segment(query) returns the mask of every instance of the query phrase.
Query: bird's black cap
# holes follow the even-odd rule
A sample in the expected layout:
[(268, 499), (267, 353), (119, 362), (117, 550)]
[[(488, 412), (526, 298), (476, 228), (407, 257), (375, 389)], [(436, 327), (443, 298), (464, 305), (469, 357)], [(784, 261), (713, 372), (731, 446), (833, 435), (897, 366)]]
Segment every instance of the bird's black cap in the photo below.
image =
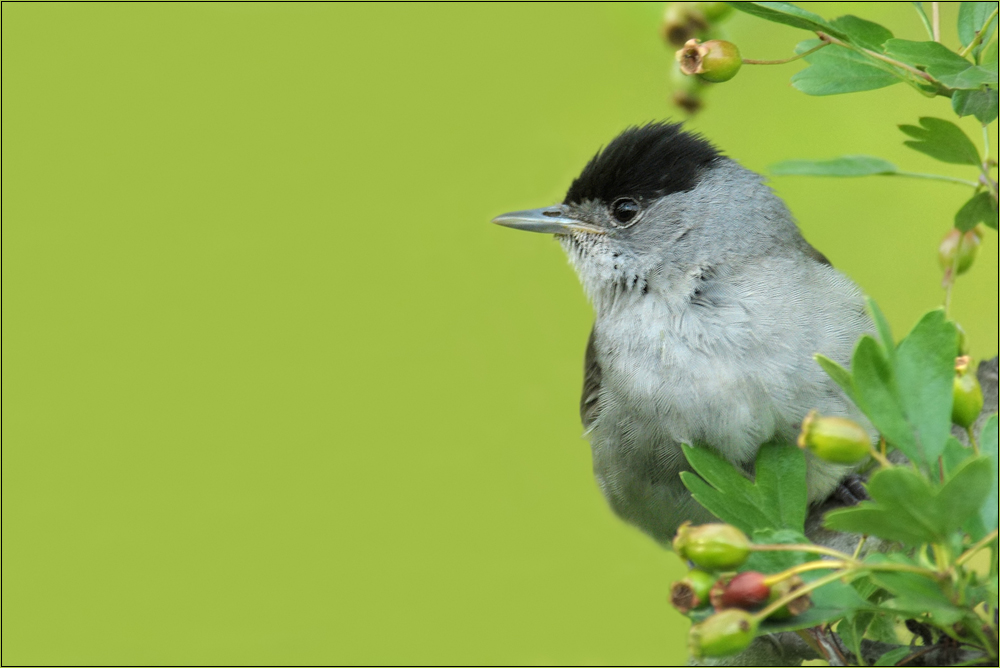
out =
[(695, 187), (703, 170), (710, 167), (721, 155), (713, 145), (698, 135), (682, 131), (681, 124), (654, 123), (628, 128), (592, 158), (571, 185), (564, 200), (564, 204), (574, 204), (589, 200), (597, 200), (609, 204), (619, 197), (631, 197), (643, 201), (649, 201), (676, 192), (688, 191)]

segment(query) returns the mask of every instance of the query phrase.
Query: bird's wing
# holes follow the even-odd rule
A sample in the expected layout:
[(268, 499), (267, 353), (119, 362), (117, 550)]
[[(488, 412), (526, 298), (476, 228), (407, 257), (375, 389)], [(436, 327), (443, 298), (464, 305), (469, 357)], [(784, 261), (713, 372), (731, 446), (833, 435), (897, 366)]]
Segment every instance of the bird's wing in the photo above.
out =
[(581, 419), (585, 429), (589, 429), (596, 420), (600, 411), (598, 402), (602, 375), (602, 371), (597, 359), (594, 341), (594, 331), (592, 327), (586, 350), (584, 364), (584, 379), (580, 405)]

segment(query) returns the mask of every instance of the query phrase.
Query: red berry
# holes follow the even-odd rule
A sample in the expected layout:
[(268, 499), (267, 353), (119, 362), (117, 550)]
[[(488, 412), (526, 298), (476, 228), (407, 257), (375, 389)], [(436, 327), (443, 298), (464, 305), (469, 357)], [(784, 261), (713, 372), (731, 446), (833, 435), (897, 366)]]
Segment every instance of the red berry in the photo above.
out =
[(765, 582), (765, 575), (755, 571), (746, 571), (736, 575), (721, 587), (718, 596), (713, 588), (712, 602), (716, 609), (736, 608), (747, 609), (755, 608), (768, 601), (770, 594), (770, 588)]

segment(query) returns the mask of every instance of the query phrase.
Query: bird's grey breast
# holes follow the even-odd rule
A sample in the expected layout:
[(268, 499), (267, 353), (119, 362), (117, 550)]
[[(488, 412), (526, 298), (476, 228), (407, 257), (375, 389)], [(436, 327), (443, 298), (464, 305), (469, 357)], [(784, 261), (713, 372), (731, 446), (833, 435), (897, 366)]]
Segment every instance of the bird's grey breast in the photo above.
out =
[[(653, 289), (622, 308), (599, 313), (588, 343), (581, 413), (593, 451), (595, 475), (608, 501), (617, 513), (663, 542), (669, 539), (682, 519), (708, 519), (687, 493), (677, 474), (687, 467), (679, 445), (684, 442), (714, 449), (735, 464), (750, 468), (759, 445), (775, 439), (793, 441), (803, 416), (813, 407), (830, 414), (855, 416), (844, 396), (813, 361), (812, 353), (817, 351), (846, 363), (852, 344), (868, 325), (858, 290), (850, 281), (827, 265), (811, 260), (806, 262), (777, 259), (762, 260), (739, 274), (697, 272), (664, 290)], [(816, 494), (830, 486), (829, 480), (815, 480)], [(667, 298), (680, 292), (685, 299)]]

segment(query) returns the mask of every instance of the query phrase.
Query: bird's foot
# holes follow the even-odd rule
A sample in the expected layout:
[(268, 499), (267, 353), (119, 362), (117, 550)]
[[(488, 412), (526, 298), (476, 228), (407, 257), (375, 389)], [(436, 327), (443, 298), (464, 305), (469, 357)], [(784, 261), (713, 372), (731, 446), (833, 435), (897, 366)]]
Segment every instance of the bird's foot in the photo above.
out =
[(852, 473), (843, 479), (833, 493), (832, 496), (846, 506), (853, 506), (865, 500), (869, 500), (870, 498), (863, 484), (864, 480), (861, 476)]

